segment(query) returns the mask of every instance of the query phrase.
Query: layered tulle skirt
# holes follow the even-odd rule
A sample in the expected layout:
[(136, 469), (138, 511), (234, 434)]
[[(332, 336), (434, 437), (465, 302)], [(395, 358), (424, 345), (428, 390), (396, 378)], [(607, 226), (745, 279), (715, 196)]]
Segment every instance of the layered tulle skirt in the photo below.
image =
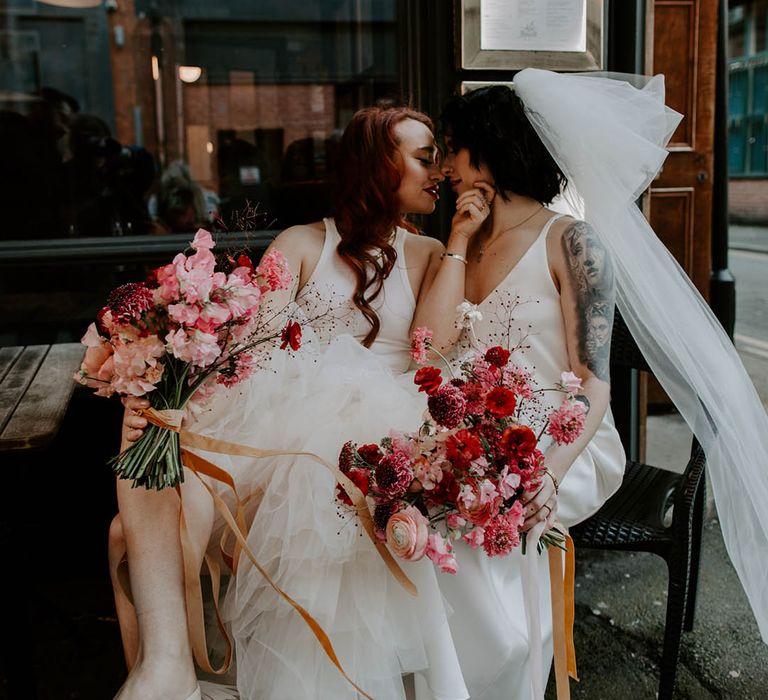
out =
[[(434, 568), (430, 560), (400, 564), (419, 590), (417, 598), (405, 591), (389, 572), (353, 514), (335, 500), (335, 477), (311, 458), (288, 455), (259, 459), (204, 455), (233, 475), (240, 498), (248, 498), (250, 528), (247, 541), (257, 560), (283, 590), (307, 610), (327, 632), (346, 673), (376, 700), (400, 700), (405, 697), (401, 674), (415, 672), (421, 699), (461, 700), (467, 697)], [(189, 426), (193, 431), (245, 445), (288, 452), (311, 452), (335, 464), (344, 441), (375, 442), (392, 430), (416, 430), (427, 403), (412, 384), (412, 375), (397, 375), (350, 336), (341, 336), (321, 352), (301, 351), (295, 355), (276, 353), (267, 369), (222, 394)], [(242, 697), (251, 700), (353, 699), (359, 697), (329, 660), (301, 617), (280, 598), (248, 560), (242, 557), (237, 575), (231, 579), (222, 608), (236, 645), (237, 683)]]

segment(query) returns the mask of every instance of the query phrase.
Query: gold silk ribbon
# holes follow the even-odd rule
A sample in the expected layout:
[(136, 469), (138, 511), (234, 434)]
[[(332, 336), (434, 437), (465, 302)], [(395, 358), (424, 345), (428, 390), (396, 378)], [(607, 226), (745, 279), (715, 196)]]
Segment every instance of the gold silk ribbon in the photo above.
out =
[[(339, 468), (314, 453), (260, 449), (207, 437), (181, 428), (184, 412), (179, 410), (159, 411), (151, 407), (141, 413), (149, 422), (159, 427), (179, 433), (182, 462), (200, 481), (209, 494), (228, 528), (222, 536), (220, 547), (223, 559), (232, 572), (236, 574), (240, 557), (246, 556), (267, 582), (302, 618), (316, 638), (330, 661), (357, 692), (368, 700), (374, 699), (358, 686), (345, 672), (328, 635), (310, 613), (278, 586), (258, 561), (247, 543), (247, 527), (244, 505), (250, 497), (240, 499), (232, 475), (208, 460), (190, 451), (190, 447), (212, 453), (259, 458), (287, 456), (305, 456), (328, 469), (351, 499), (363, 528), (389, 570), (404, 589), (416, 597), (418, 591), (383, 543), (376, 537), (372, 518), (363, 493)], [(187, 528), (181, 488), (176, 487), (180, 500), (180, 539), (183, 559), (186, 603), (190, 641), (195, 660), (203, 671), (219, 675), (226, 673), (231, 666), (233, 646), (220, 614), (218, 603), (220, 588), (220, 569), (217, 562), (206, 553), (203, 558), (210, 575), (217, 625), (226, 643), (226, 650), (222, 664), (216, 668), (210, 662), (206, 638), (200, 574), (201, 566)], [(558, 700), (570, 700), (568, 676), (577, 680), (573, 639), (575, 558), (572, 538), (566, 534), (565, 580), (560, 548), (548, 547), (552, 599), (554, 656)], [(234, 513), (203, 476), (228, 486), (234, 498)], [(116, 574), (128, 599), (132, 602), (124, 552)], [(232, 553), (225, 550), (225, 540), (231, 532), (235, 541)]]
[[(559, 548), (552, 546), (548, 547), (553, 634), (553, 645), (557, 700), (570, 700), (569, 677), (578, 681), (573, 633), (575, 614), (574, 581), (575, 573), (575, 548), (572, 538), (566, 533), (565, 574), (563, 570), (563, 557)], [(560, 525), (558, 529), (564, 530)]]
[[(287, 456), (302, 456), (313, 460), (330, 471), (353, 502), (359, 521), (387, 567), (402, 587), (415, 597), (418, 593), (417, 588), (407, 576), (386, 547), (375, 535), (372, 517), (363, 493), (339, 468), (313, 453), (295, 451), (265, 450), (207, 437), (181, 428), (183, 411), (161, 411), (151, 408), (141, 412), (151, 424), (179, 433), (182, 462), (200, 481), (212, 498), (217, 509), (235, 540), (233, 553), (226, 552), (222, 538), (222, 557), (235, 575), (241, 555), (245, 555), (273, 589), (299, 614), (317, 639), (329, 659), (342, 675), (363, 697), (374, 700), (354, 682), (344, 670), (327, 634), (311, 614), (278, 586), (258, 561), (247, 543), (247, 527), (243, 501), (238, 495), (234, 481), (229, 473), (189, 449), (197, 449), (212, 453), (259, 458)], [(226, 642), (227, 648), (222, 665), (214, 669), (209, 659), (205, 631), (199, 561), (194, 555), (194, 547), (189, 536), (181, 498), (180, 516), (180, 537), (184, 567), (185, 589), (190, 640), (195, 660), (205, 672), (223, 674), (230, 668), (232, 656), (232, 644), (221, 617), (218, 605), (220, 586), (220, 571), (217, 563), (206, 554), (204, 559), (211, 576), (214, 605), (218, 626)], [(221, 497), (205, 480), (204, 476), (226, 485), (232, 493), (235, 503), (234, 514)], [(181, 497), (181, 489), (176, 489)]]

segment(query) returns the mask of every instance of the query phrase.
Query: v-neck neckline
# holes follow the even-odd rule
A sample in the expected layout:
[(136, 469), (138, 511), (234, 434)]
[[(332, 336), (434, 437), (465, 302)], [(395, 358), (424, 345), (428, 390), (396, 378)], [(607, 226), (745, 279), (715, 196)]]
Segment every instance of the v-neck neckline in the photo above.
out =
[(476, 303), (465, 298), (466, 301), (478, 307), (482, 305), (491, 298), (491, 297), (508, 279), (517, 269), (521, 264), (529, 255), (534, 247), (538, 244), (541, 239), (545, 238), (551, 226), (556, 220), (565, 215), (561, 213), (554, 213), (545, 223), (537, 236), (534, 240), (528, 247), (523, 254), (510, 269), (507, 273), (491, 291), (480, 301)]

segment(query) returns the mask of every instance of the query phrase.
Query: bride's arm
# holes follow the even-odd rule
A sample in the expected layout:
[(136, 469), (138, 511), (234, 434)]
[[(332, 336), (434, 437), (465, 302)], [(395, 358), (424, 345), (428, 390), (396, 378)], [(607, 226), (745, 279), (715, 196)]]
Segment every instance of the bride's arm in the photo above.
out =
[(563, 446), (555, 445), (546, 452), (546, 463), (559, 480), (563, 478), (573, 462), (587, 445), (601, 424), (610, 401), (610, 383), (609, 368), (611, 335), (615, 304), (615, 285), (613, 265), (608, 253), (588, 223), (574, 220), (564, 230), (559, 242), (559, 255), (556, 259), (556, 274), (560, 283), (561, 303), (565, 325), (569, 362), (571, 371), (582, 379), (581, 395), (587, 400), (589, 409), (583, 433), (573, 444)]
[[(613, 266), (607, 251), (589, 225), (581, 221), (570, 221), (564, 229), (554, 230), (548, 241), (548, 254), (552, 271), (559, 288), (566, 335), (567, 349), (570, 367), (562, 369), (571, 371), (583, 380), (579, 398), (587, 404), (588, 409), (583, 432), (573, 443), (566, 445), (553, 444), (545, 453), (545, 464), (560, 484), (572, 465), (589, 443), (600, 426), (610, 401), (610, 386), (609, 367), (611, 334), (615, 302), (615, 286)], [(556, 497), (553, 480), (545, 478), (542, 489), (527, 505), (528, 527), (548, 515), (540, 509), (544, 503), (554, 504)]]
[(491, 211), (486, 199), (493, 199), (493, 190), (488, 184), (477, 182), (476, 188), (462, 194), (457, 201), (457, 210), (452, 221), (451, 232), (445, 249), (446, 253), (432, 263), (422, 286), (411, 329), (424, 326), (433, 331), (432, 345), (441, 352), (450, 349), (457, 341), (460, 331), (456, 324), (457, 313), (456, 309), (465, 299), (466, 263), (454, 256), (459, 256), (466, 261), (469, 242)]

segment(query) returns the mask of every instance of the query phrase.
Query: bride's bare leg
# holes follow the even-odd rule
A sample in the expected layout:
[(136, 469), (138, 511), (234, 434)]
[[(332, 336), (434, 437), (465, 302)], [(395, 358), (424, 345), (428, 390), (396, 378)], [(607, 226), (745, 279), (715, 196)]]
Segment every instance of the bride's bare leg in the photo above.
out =
[(138, 625), (135, 609), (123, 590), (117, 575), (117, 570), (126, 551), (126, 546), (121, 517), (119, 513), (112, 521), (109, 532), (108, 549), (108, 557), (111, 581), (125, 659), (128, 671), (133, 669), (138, 651)]
[[(186, 621), (183, 568), (178, 526), (179, 518), (179, 498), (175, 491), (168, 489), (159, 492), (132, 488), (129, 481), (118, 480), (117, 487), (122, 529), (128, 556), (131, 587), (135, 608), (135, 618), (125, 608), (126, 600), (120, 600), (123, 591), (116, 592), (116, 603), (121, 622), (121, 632), (131, 647), (125, 649), (130, 671), (129, 676), (117, 696), (121, 700), (183, 700), (194, 691), (196, 680)], [(187, 473), (183, 491), (186, 519), (199, 567), (209, 539), (213, 521), (213, 506), (210, 496), (194, 475)]]

